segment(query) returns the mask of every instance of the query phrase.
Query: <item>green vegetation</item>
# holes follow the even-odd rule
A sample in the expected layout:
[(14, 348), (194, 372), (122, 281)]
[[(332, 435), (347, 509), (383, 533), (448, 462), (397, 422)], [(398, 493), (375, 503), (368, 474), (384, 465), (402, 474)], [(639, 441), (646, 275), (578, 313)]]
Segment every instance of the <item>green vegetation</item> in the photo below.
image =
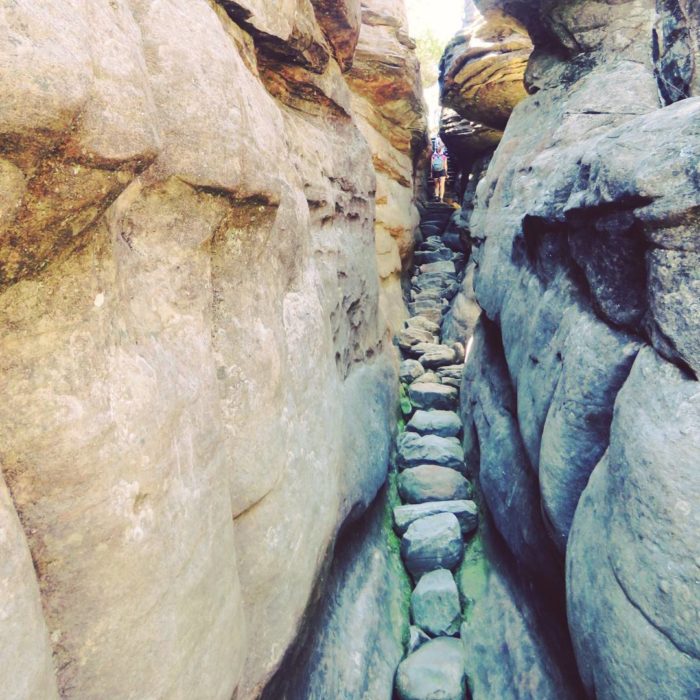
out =
[(416, 44), (416, 52), (420, 62), (421, 68), (421, 76), (424, 89), (430, 88), (438, 81), (439, 73), (439, 63), (445, 47), (444, 43), (429, 29), (422, 29), (415, 38)]

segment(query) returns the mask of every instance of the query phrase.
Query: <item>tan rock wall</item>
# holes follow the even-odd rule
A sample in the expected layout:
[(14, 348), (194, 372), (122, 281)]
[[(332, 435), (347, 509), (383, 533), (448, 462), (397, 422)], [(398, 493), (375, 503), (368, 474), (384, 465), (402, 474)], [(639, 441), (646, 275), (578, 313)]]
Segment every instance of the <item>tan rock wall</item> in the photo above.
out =
[[(283, 3), (192, 0), (72, 0), (62, 3), (17, 3), (0, 7), (0, 140), (0, 431), (0, 467), (8, 488), (0, 493), (0, 541), (8, 543), (2, 566), (0, 616), (0, 660), (16, 671), (2, 683), (7, 698), (223, 698), (256, 698), (295, 636), (338, 527), (349, 514), (369, 503), (384, 479), (394, 409), (395, 362), (380, 298), (375, 247), (376, 152), (341, 71), (349, 67), (359, 28), (360, 5), (350, 1), (330, 13), (327, 2), (292, 1)], [(412, 191), (411, 146), (393, 147), (401, 169), (400, 195), (410, 206)], [(380, 116), (384, 96), (363, 93), (363, 103)], [(414, 221), (408, 207), (392, 224), (411, 232)], [(405, 66), (411, 66), (411, 48), (403, 45)]]

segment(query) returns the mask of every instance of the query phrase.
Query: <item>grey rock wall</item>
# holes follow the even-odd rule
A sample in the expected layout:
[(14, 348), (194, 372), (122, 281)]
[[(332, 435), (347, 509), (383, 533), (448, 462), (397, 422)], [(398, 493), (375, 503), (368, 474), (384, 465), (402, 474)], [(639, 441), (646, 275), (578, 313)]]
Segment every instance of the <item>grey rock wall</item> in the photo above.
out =
[[(543, 577), (531, 594), (547, 585), (566, 585), (568, 625), (581, 677), (590, 698), (624, 700), (633, 698), (696, 699), (700, 690), (700, 656), (696, 647), (699, 539), (689, 535), (700, 523), (700, 472), (696, 467), (700, 420), (697, 410), (700, 289), (698, 282), (697, 236), (700, 226), (700, 97), (697, 82), (698, 10), (689, 2), (540, 2), (482, 1), (481, 10), (497, 7), (525, 23), (536, 46), (524, 77), (530, 95), (515, 108), (487, 172), (479, 185), (470, 222), (475, 296), (485, 315), (476, 330), (462, 393), (465, 434), (466, 464), (479, 473), (480, 487), (496, 527), (519, 565), (533, 564)], [(531, 697), (514, 679), (507, 690), (515, 697)], [(544, 566), (540, 557), (553, 544), (553, 567)]]

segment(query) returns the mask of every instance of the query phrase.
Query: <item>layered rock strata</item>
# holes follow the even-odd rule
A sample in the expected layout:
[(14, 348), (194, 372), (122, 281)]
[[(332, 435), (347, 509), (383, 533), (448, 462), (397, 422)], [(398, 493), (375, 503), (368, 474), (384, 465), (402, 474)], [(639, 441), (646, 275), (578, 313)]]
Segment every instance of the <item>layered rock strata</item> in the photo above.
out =
[[(376, 170), (411, 204), (412, 148), (421, 126), (410, 44), (402, 34), (403, 8), (385, 1), (360, 28), (360, 2), (220, 0), (115, 0), (111, 2), (6, 4), (0, 12), (0, 232), (0, 297), (2, 528), (5, 543), (0, 660), (7, 669), (2, 695), (9, 698), (203, 697), (257, 698), (297, 634), (340, 525), (372, 501), (386, 477), (395, 407), (395, 364), (382, 314), (375, 251)], [(365, 32), (395, 46), (402, 59), (390, 64), (401, 94), (386, 96), (387, 78)], [(394, 151), (382, 161), (363, 133), (369, 120)], [(383, 119), (388, 101), (411, 126), (404, 131)], [(352, 63), (368, 83), (358, 108), (357, 78), (346, 78)], [(408, 207), (392, 224), (410, 233), (414, 222)], [(379, 165), (396, 161), (390, 178)]]
[(475, 9), (469, 13), (469, 1), (467, 13), (472, 19), (447, 46), (440, 62), (440, 97), (443, 108), (440, 127), (440, 134), (453, 156), (469, 169), (476, 158), (494, 149), (502, 137), (504, 128), (514, 108), (526, 95), (523, 77), (533, 46), (526, 30), (518, 20), (497, 9), (490, 9), (482, 14)]
[(362, 24), (352, 69), (347, 75), (352, 94), (351, 104), (358, 126), (370, 145), (376, 177), (376, 198), (375, 241), (381, 286), (380, 293), (381, 307), (393, 331), (399, 328), (408, 315), (402, 294), (401, 279), (410, 266), (413, 248), (417, 239), (419, 218), (416, 200), (422, 181), (420, 173), (426, 159), (427, 139), (426, 108), (423, 101), (418, 60), (414, 52), (415, 44), (409, 37), (406, 15), (402, 3), (391, 0), (362, 0)]
[[(700, 145), (700, 97), (696, 84), (698, 9), (688, 2), (495, 2), (480, 2), (482, 10), (501, 9), (526, 24), (535, 45), (525, 78), (530, 95), (515, 108), (489, 169), (479, 185), (470, 222), (475, 295), (487, 318), (474, 340), (461, 391), (467, 465), (477, 473), (485, 504), (519, 571), (529, 572), (537, 591), (566, 586), (568, 626), (583, 683), (590, 698), (622, 700), (641, 697), (694, 699), (700, 686), (700, 657), (696, 642), (698, 599), (697, 572), (700, 479), (691, 465), (700, 433), (700, 414), (697, 408), (698, 287), (696, 283)], [(472, 666), (482, 679), (495, 672), (485, 645)], [(502, 687), (500, 697), (529, 697), (516, 676)]]

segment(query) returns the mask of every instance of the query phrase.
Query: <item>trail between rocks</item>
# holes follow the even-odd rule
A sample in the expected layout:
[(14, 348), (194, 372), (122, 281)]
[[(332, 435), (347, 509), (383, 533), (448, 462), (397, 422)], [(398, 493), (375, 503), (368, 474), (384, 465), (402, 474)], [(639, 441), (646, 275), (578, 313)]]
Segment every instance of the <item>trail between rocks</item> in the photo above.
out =
[(397, 444), (398, 489), (402, 504), (394, 509), (394, 527), (401, 538), (401, 556), (414, 584), (410, 605), (411, 617), (410, 638), (406, 656), (397, 669), (395, 687), (399, 700), (426, 700), (439, 697), (443, 700), (462, 700), (467, 693), (462, 642), (458, 637), (463, 613), (460, 596), (453, 573), (462, 564), (466, 540), (478, 530), (477, 504), (472, 499), (472, 485), (467, 479), (461, 442), (462, 424), (459, 414), (459, 390), (465, 357), (463, 345), (442, 345), (442, 322), (464, 274), (464, 254), (445, 245), (442, 236), (455, 209), (445, 203), (431, 203), (422, 215), (421, 228), (427, 236), (415, 254), (415, 268), (411, 283), (410, 316), (397, 340), (403, 359), (399, 376), (407, 396), (402, 403), (408, 422)]

